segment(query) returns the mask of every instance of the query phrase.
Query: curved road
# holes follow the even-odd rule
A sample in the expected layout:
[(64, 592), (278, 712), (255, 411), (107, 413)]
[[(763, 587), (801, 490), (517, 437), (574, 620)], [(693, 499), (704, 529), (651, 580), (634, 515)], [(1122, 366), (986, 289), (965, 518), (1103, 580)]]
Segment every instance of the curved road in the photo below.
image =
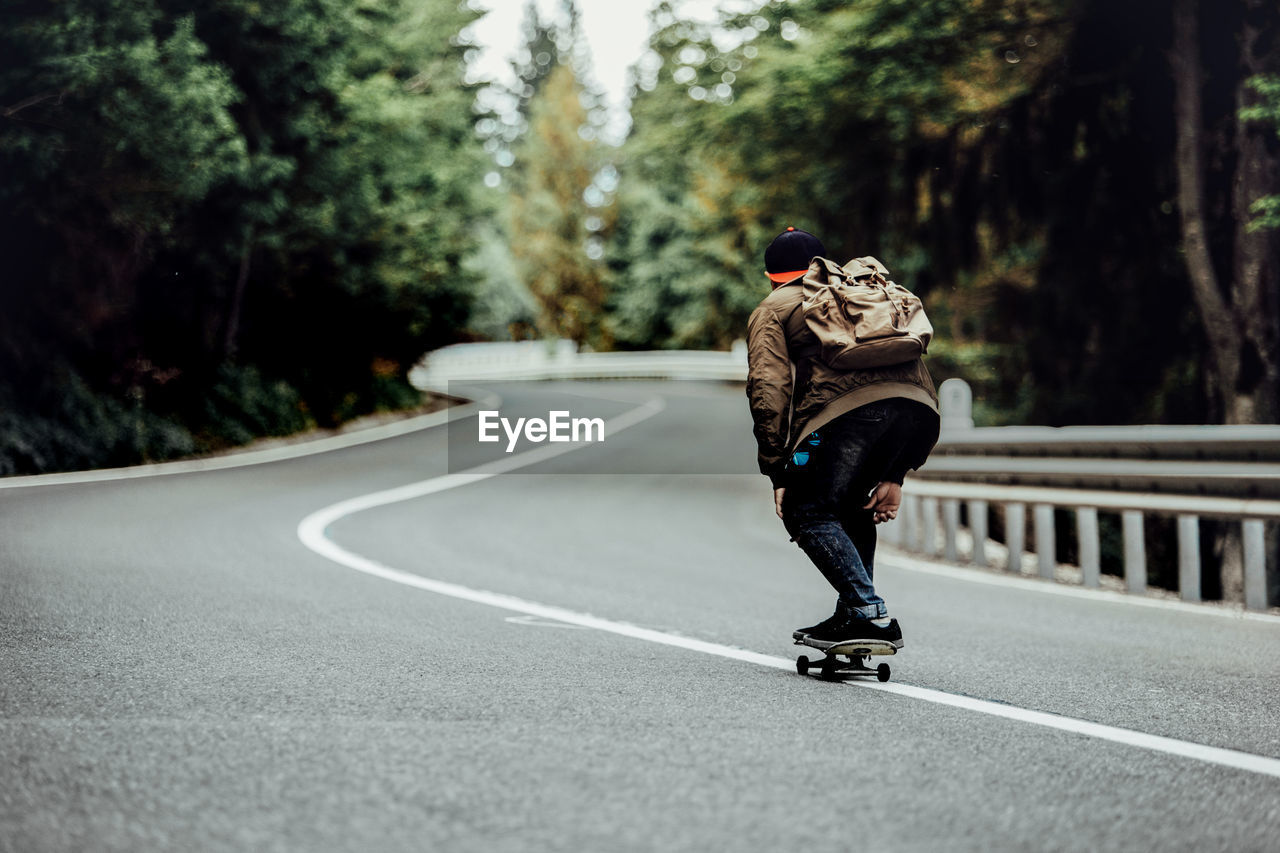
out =
[[(977, 582), (991, 575), (935, 570), (884, 552), (876, 579), (907, 637), (890, 684), (833, 685), (795, 675), (790, 630), (828, 614), (831, 594), (773, 517), (767, 481), (758, 476), (741, 388), (711, 383), (516, 383), (498, 388), (505, 418), (563, 409), (614, 418), (602, 445), (543, 445), (529, 457), (449, 438), (444, 427), (296, 459), (199, 473), (0, 489), (0, 850), (184, 850), (703, 851), (1276, 849), (1280, 833), (1280, 622), (1059, 595), (1050, 586)], [(455, 421), (455, 439), (474, 437), (475, 419)]]

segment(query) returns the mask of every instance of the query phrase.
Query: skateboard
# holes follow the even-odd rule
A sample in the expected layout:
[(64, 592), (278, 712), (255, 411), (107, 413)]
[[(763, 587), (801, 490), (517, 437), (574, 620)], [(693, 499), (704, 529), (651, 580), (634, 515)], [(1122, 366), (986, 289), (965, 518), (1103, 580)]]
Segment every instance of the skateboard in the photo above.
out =
[[(878, 640), (864, 640), (821, 649), (825, 654), (824, 659), (812, 661), (805, 654), (798, 657), (796, 663), (797, 672), (802, 675), (810, 674), (828, 681), (838, 681), (853, 677), (867, 677), (874, 676), (881, 682), (887, 682), (892, 674), (888, 663), (881, 663), (874, 668), (868, 666), (871, 655), (895, 655), (898, 649), (889, 642)], [(815, 643), (804, 640), (795, 640), (795, 644), (819, 648)]]

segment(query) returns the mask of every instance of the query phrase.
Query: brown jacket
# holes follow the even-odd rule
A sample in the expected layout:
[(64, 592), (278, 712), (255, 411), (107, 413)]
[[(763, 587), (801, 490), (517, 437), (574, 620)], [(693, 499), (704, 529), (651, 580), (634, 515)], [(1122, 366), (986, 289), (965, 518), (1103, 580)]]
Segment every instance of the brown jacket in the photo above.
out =
[(877, 400), (899, 397), (915, 400), (938, 412), (937, 394), (931, 377), (921, 358), (898, 365), (846, 372), (835, 371), (820, 360), (818, 341), (806, 324), (800, 307), (804, 297), (800, 278), (776, 288), (751, 314), (748, 325), (748, 377), (746, 389), (752, 414), (761, 472), (771, 477), (776, 487), (790, 452), (802, 438), (842, 414)]

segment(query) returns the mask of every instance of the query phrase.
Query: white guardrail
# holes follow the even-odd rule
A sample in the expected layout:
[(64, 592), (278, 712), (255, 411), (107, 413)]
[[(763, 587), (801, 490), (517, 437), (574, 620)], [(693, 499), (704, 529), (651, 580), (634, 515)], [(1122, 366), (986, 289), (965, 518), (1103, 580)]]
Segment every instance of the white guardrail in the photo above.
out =
[(451, 380), (525, 380), (640, 378), (745, 381), (747, 373), (746, 345), (739, 340), (729, 352), (704, 351), (579, 352), (571, 340), (457, 344), (430, 353), (410, 374), (411, 381), (418, 387), (443, 387)]
[[(942, 383), (943, 434), (929, 461), (904, 484), (904, 502), (898, 519), (884, 529), (887, 540), (901, 548), (986, 567), (1003, 552), (1003, 569), (1015, 573), (1030, 571), (1044, 578), (1070, 578), (1095, 589), (1101, 584), (1099, 511), (1119, 515), (1123, 540), (1123, 584), (1131, 594), (1147, 593), (1146, 516), (1175, 517), (1178, 561), (1177, 592), (1184, 601), (1202, 601), (1200, 518), (1216, 518), (1238, 523), (1239, 540), (1229, 541), (1222, 561), (1236, 560), (1243, 577), (1242, 601), (1247, 609), (1263, 611), (1274, 598), (1274, 524), (1280, 517), (1280, 426), (974, 427), (970, 416), (972, 397), (968, 385), (955, 379)], [(1055, 512), (1074, 512), (1077, 566), (1058, 565)], [(998, 544), (987, 535), (992, 512), (1001, 513), (1006, 541)], [(1027, 532), (1032, 534), (1035, 555), (1027, 555)], [(1026, 507), (1032, 507), (1032, 526), (1028, 532)]]
[[(942, 437), (928, 463), (906, 481), (900, 518), (884, 527), (885, 539), (899, 548), (986, 567), (999, 560), (1007, 571), (1070, 580), (1095, 588), (1102, 584), (1099, 512), (1119, 515), (1123, 534), (1123, 584), (1131, 594), (1147, 592), (1146, 516), (1176, 517), (1179, 597), (1187, 601), (1201, 601), (1200, 518), (1228, 519), (1239, 524), (1238, 554), (1225, 557), (1242, 562), (1244, 606), (1263, 611), (1277, 594), (1268, 569), (1269, 538), (1280, 518), (1280, 426), (973, 427), (972, 398), (968, 384), (953, 378), (939, 388), (943, 417)], [(571, 341), (458, 344), (432, 352), (410, 375), (417, 387), (446, 388), (448, 381), (641, 378), (745, 381), (747, 369), (745, 342), (738, 341), (730, 352), (676, 351), (581, 353)], [(1078, 566), (1057, 564), (1055, 511), (1074, 511)], [(988, 536), (992, 513), (1000, 513), (1006, 533), (1003, 544)], [(1028, 530), (1026, 507), (1032, 507), (1032, 524)], [(1036, 550), (1028, 554), (1028, 532)]]

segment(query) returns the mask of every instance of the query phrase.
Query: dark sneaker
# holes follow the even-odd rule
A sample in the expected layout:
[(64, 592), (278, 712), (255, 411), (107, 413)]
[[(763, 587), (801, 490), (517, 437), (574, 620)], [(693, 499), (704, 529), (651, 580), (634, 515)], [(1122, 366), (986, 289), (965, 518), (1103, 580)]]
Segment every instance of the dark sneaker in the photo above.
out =
[(804, 639), (818, 632), (824, 635), (834, 629), (838, 629), (847, 622), (849, 617), (838, 612), (827, 619), (813, 626), (799, 629), (793, 632), (793, 639), (799, 641)]
[(881, 627), (866, 619), (856, 618), (836, 621), (832, 619), (808, 631), (805, 639), (809, 642), (820, 644), (818, 648), (825, 648), (868, 640), (887, 642), (898, 648), (903, 648), (902, 634), (897, 619), (891, 619), (888, 626)]

